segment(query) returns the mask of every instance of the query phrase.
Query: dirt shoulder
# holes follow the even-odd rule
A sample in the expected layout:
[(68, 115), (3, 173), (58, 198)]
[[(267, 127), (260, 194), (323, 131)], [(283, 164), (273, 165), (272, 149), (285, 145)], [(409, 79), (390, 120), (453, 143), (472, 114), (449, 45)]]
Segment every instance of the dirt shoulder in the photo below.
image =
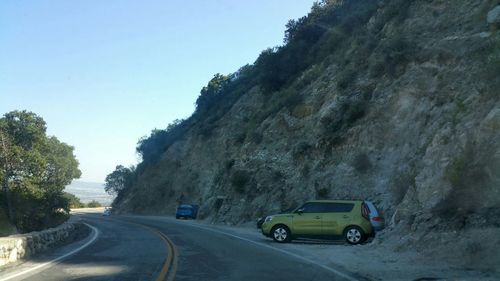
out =
[[(324, 266), (352, 273), (370, 280), (500, 280), (500, 271), (482, 268), (472, 265), (466, 266), (468, 257), (460, 256), (464, 253), (445, 246), (441, 248), (437, 247), (434, 251), (427, 249), (427, 251), (413, 247), (407, 239), (397, 239), (383, 232), (376, 238), (362, 245), (352, 246), (342, 241), (306, 240), (295, 240), (290, 243), (284, 244), (275, 243), (272, 239), (263, 236), (253, 224), (248, 224), (241, 226), (232, 226), (214, 225), (202, 222), (187, 221), (186, 223), (208, 225), (214, 229), (260, 243), (304, 257)], [(464, 239), (457, 239), (457, 248), (461, 245)], [(446, 247), (450, 250), (446, 253), (438, 251), (445, 251)]]

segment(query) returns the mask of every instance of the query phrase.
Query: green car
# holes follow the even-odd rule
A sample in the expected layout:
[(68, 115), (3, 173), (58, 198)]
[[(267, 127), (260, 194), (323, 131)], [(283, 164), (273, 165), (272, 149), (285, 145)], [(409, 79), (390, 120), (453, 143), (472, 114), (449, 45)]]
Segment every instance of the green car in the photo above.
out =
[(277, 242), (283, 243), (291, 241), (293, 238), (302, 237), (333, 238), (343, 236), (349, 244), (357, 244), (361, 243), (374, 233), (369, 218), (369, 209), (365, 202), (360, 200), (316, 200), (314, 201), (309, 201), (291, 213), (267, 216), (262, 226), (262, 233), (266, 236), (271, 237)]

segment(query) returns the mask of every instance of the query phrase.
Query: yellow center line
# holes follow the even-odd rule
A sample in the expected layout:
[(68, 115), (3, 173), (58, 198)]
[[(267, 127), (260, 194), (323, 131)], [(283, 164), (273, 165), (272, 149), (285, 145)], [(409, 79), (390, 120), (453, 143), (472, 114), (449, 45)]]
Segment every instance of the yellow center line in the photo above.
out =
[[(137, 225), (147, 229), (152, 232), (159, 236), (164, 242), (168, 251), (167, 259), (166, 260), (162, 267), (162, 269), (155, 281), (162, 281), (166, 280), (169, 281), (173, 281), (175, 277), (177, 269), (177, 259), (178, 253), (174, 243), (163, 233), (160, 231), (151, 227), (141, 224), (128, 221), (120, 220), (127, 223)], [(170, 273), (169, 272), (170, 268), (171, 269)], [(168, 279), (166, 279), (167, 277), (168, 275)], [(172, 266), (172, 268), (169, 267)]]
[(162, 233), (156, 230), (146, 226), (141, 225), (143, 226), (143, 227), (148, 229), (154, 233), (156, 233), (165, 243), (168, 250), (168, 253), (167, 258), (163, 266), (161, 271), (156, 279), (156, 281), (164, 281), (167, 275), (171, 265), (173, 261), (173, 250), (169, 241), (167, 237)]
[[(178, 253), (175, 245), (165, 234), (161, 233), (164, 237), (169, 243), (170, 244), (170, 248), (172, 251), (173, 252), (171, 256), (173, 257), (171, 272), (167, 281), (173, 281), (176, 275), (177, 267), (177, 261)], [(157, 281), (159, 281), (158, 279)]]

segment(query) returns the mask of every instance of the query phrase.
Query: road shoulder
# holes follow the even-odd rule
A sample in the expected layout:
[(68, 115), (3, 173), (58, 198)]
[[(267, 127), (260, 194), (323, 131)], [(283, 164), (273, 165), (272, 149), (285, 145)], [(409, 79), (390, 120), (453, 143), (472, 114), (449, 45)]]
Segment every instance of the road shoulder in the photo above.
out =
[(484, 272), (462, 268), (458, 268), (444, 261), (430, 257), (423, 256), (414, 250), (399, 250), (389, 247), (387, 243), (382, 243), (377, 239), (365, 244), (352, 246), (347, 244), (343, 241), (305, 240), (295, 240), (291, 243), (283, 244), (274, 243), (270, 238), (265, 238), (257, 228), (250, 224), (239, 226), (215, 225), (203, 221), (183, 220), (177, 220), (173, 217), (157, 216), (146, 216), (150, 219), (160, 220), (209, 229), (248, 240), (267, 247), (272, 247), (281, 251), (285, 251), (308, 260), (313, 261), (319, 265), (333, 269), (360, 279), (381, 280), (413, 280), (433, 278), (441, 280), (500, 280), (500, 274), (493, 272)]

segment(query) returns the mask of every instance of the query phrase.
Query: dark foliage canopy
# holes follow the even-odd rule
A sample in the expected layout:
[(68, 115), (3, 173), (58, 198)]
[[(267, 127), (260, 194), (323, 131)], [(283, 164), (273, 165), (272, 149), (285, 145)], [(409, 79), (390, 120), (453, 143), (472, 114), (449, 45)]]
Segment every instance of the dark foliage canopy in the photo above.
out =
[(73, 147), (61, 142), (55, 136), (46, 136), (46, 124), (42, 118), (31, 112), (23, 111), (12, 111), (0, 118), (0, 179), (2, 183), (2, 207), (8, 212), (10, 221), (21, 231), (25, 232), (42, 229), (59, 223), (66, 218), (69, 211), (69, 202), (68, 197), (64, 196), (63, 189), (74, 179), (80, 177), (81, 173), (78, 167), (78, 163), (73, 153)]

